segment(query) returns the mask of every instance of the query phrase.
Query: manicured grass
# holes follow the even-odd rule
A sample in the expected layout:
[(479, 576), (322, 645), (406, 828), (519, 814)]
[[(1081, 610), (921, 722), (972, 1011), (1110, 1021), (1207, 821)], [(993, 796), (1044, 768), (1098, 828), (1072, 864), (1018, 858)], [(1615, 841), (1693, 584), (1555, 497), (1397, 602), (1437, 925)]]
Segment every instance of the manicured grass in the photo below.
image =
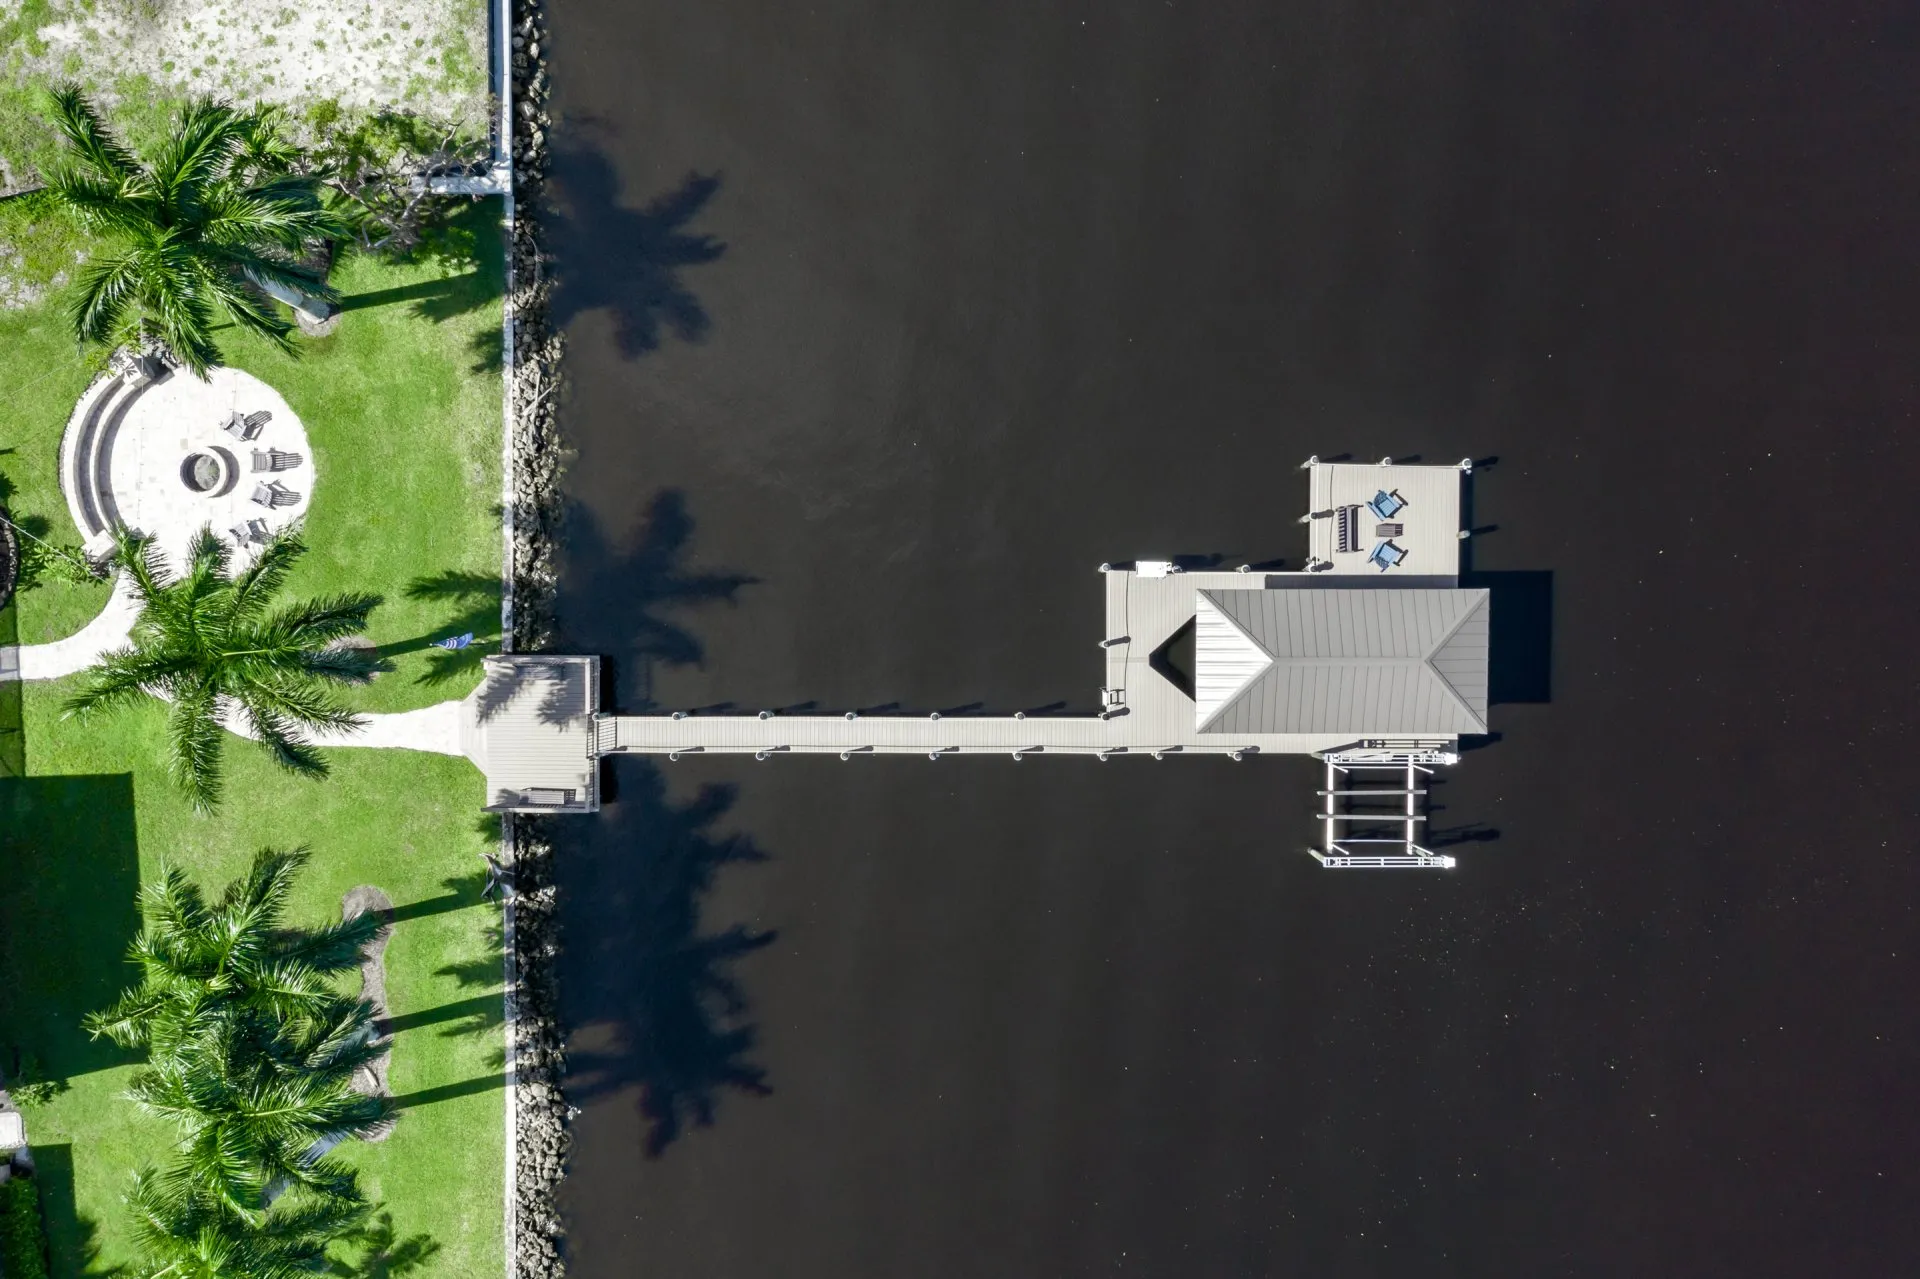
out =
[[(497, 203), (485, 200), (464, 210), (433, 252), (401, 265), (357, 254), (342, 261), (331, 276), (349, 308), (334, 336), (301, 340), (297, 359), (231, 327), (219, 335), (228, 362), (274, 385), (301, 419), (314, 450), (317, 479), (305, 528), (311, 550), (290, 587), (296, 596), (368, 589), (386, 596), (368, 634), (396, 666), (353, 699), (369, 710), (408, 709), (463, 695), (476, 683), (479, 656), (497, 645), (499, 626), (500, 255)], [(58, 441), (96, 362), (76, 351), (55, 299), (0, 317), (0, 446), (0, 469), (16, 491), (8, 500), (17, 521), (59, 544), (80, 541), (57, 484)], [(107, 589), (52, 582), (22, 593), (15, 606), (20, 643), (46, 642), (74, 632), (100, 610)], [(427, 640), (469, 632), (477, 647), (459, 655), (427, 647)]]
[[(425, 1255), (418, 1279), (464, 1279), (501, 1273), (502, 1127), (498, 907), (480, 902), (479, 857), (498, 830), (481, 812), (483, 781), (467, 761), (398, 751), (332, 750), (333, 777), (317, 784), (278, 771), (252, 743), (227, 742), (228, 802), (215, 817), (196, 817), (164, 775), (161, 707), (148, 705), (82, 724), (60, 715), (72, 683), (0, 686), (0, 864), (9, 903), (0, 936), (0, 1069), (30, 1056), (54, 1093), (25, 1107), (48, 1207), (57, 1276), (99, 1273), (129, 1257), (122, 1193), (131, 1169), (163, 1160), (171, 1131), (120, 1097), (134, 1063), (79, 1032), (79, 1019), (131, 979), (122, 956), (138, 925), (133, 894), (167, 860), (218, 888), (262, 845), (307, 845), (314, 853), (294, 909), (303, 920), (338, 914), (341, 893), (360, 883), (378, 885), (395, 901), (401, 917), (386, 955), (390, 1004), (398, 1026), (390, 1083), (409, 1106), (390, 1139), (344, 1150), (363, 1170), (366, 1189), (390, 1217), (389, 1255)], [(226, 330), (228, 360), (276, 386), (307, 427), (319, 476), (306, 529), (312, 552), (299, 568), (290, 596), (370, 589), (388, 597), (370, 632), (395, 667), (349, 700), (369, 710), (405, 709), (465, 694), (477, 679), (477, 649), (443, 667), (425, 639), (472, 629), (486, 642), (498, 635), (499, 261), (496, 205), (488, 201), (464, 211), (442, 253), (402, 265), (350, 257), (333, 274), (351, 307), (334, 337), (303, 342), (299, 360)], [(89, 374), (52, 302), (0, 316), (0, 468), (12, 483), (15, 518), (43, 520), (54, 541), (78, 541), (57, 486), (57, 439)], [(105, 590), (48, 583), (0, 613), (0, 641), (36, 642), (72, 632), (97, 610)]]
[(404, 752), (334, 751), (334, 777), (318, 785), (285, 775), (255, 751), (232, 753), (229, 804), (212, 819), (195, 816), (164, 776), (161, 709), (147, 706), (83, 730), (58, 714), (65, 688), (59, 683), (26, 689), (23, 719), (28, 777), (0, 779), (0, 831), (4, 831), (10, 917), (0, 936), (0, 1060), (30, 1053), (62, 1091), (26, 1109), (31, 1141), (57, 1152), (44, 1178), (57, 1274), (73, 1276), (128, 1258), (127, 1220), (120, 1199), (130, 1170), (164, 1158), (171, 1129), (120, 1097), (135, 1066), (126, 1053), (86, 1039), (78, 1020), (133, 977), (121, 956), (138, 924), (133, 893), (169, 861), (216, 888), (241, 871), (258, 846), (303, 844), (314, 850), (292, 911), (303, 922), (338, 916), (341, 894), (359, 883), (384, 888), (402, 916), (386, 953), (390, 1006), (399, 1026), (390, 1074), (396, 1095), (417, 1097), (387, 1142), (344, 1147), (402, 1239), (425, 1235), (439, 1250), (414, 1274), (459, 1279), (501, 1273), (502, 1110), (498, 907), (480, 900), (480, 860), (498, 828), (480, 813), (482, 780), (464, 760)]

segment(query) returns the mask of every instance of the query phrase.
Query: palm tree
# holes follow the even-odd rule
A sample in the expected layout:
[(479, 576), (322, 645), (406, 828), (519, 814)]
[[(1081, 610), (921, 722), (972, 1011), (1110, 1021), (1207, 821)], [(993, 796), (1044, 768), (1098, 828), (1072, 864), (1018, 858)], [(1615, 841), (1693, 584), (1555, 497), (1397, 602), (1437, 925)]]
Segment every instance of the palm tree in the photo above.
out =
[(148, 1064), (130, 1083), (129, 1094), (151, 1112), (173, 1120), (181, 1130), (183, 1160), (178, 1172), (197, 1197), (238, 1218), (256, 1218), (278, 1191), (290, 1187), (342, 1201), (359, 1200), (352, 1171), (325, 1154), (345, 1137), (366, 1137), (392, 1119), (389, 1101), (354, 1090), (355, 1076), (382, 1052), (369, 1003), (338, 994), (333, 982), (356, 965), (381, 922), (369, 913), (316, 929), (288, 928), (285, 905), (307, 853), (267, 849), (257, 853), (248, 871), (211, 903), (180, 871), (170, 868), (143, 890), (144, 926), (131, 951), (142, 981), (84, 1023), (91, 1034), (148, 1051)]
[(328, 1244), (356, 1230), (366, 1218), (366, 1205), (318, 1196), (288, 1196), (254, 1221), (235, 1216), (199, 1191), (177, 1169), (166, 1175), (147, 1170), (137, 1174), (128, 1196), (142, 1256), (133, 1273), (144, 1279), (308, 1279), (322, 1268)]
[(68, 164), (50, 178), (49, 188), (112, 248), (95, 256), (82, 273), (69, 318), (83, 342), (117, 344), (143, 328), (156, 334), (199, 376), (221, 360), (212, 335), (217, 310), (291, 351), (290, 326), (274, 311), (268, 296), (286, 302), (313, 322), (329, 316), (336, 294), (296, 260), (307, 245), (337, 233), (337, 221), (321, 205), (317, 179), (286, 172), (287, 149), (274, 133), (270, 115), (237, 112), (230, 104), (210, 98), (194, 100), (176, 117), (172, 134), (149, 162), (139, 159), (114, 137), (77, 87), (67, 86), (51, 94), (51, 114), (68, 147)]
[(304, 734), (308, 730), (352, 731), (364, 721), (332, 700), (326, 685), (366, 683), (378, 667), (369, 655), (336, 643), (363, 632), (381, 595), (346, 594), (274, 607), (274, 600), (306, 546), (295, 533), (284, 533), (268, 543), (252, 566), (230, 579), (228, 547), (204, 527), (193, 539), (184, 573), (172, 579), (164, 556), (143, 536), (119, 529), (119, 560), (143, 606), (128, 647), (106, 654), (83, 687), (67, 701), (68, 713), (89, 714), (153, 696), (172, 702), (168, 730), (170, 772), (200, 811), (211, 811), (221, 795), (222, 716), (235, 715), (284, 768), (312, 777), (326, 776), (326, 763)]
[(285, 1027), (309, 1038), (334, 1017), (335, 981), (359, 967), (363, 950), (380, 927), (378, 916), (368, 912), (314, 929), (291, 929), (285, 922), (286, 905), (299, 872), (309, 861), (308, 851), (261, 849), (245, 872), (212, 903), (179, 868), (168, 868), (142, 889), (143, 929), (129, 951), (141, 980), (106, 1009), (87, 1015), (83, 1024), (90, 1034), (164, 1059), (205, 1033), (209, 1019), (235, 1014)]
[(341, 1202), (360, 1201), (353, 1168), (327, 1154), (342, 1140), (373, 1136), (393, 1119), (390, 1099), (354, 1090), (355, 1076), (386, 1048), (375, 1036), (371, 1009), (364, 1002), (335, 999), (330, 1015), (311, 1034), (282, 1033), (246, 1017), (209, 1017), (203, 1031), (135, 1075), (127, 1092), (148, 1112), (173, 1121), (181, 1133), (181, 1174), (198, 1194), (238, 1217), (256, 1216), (289, 1188)]

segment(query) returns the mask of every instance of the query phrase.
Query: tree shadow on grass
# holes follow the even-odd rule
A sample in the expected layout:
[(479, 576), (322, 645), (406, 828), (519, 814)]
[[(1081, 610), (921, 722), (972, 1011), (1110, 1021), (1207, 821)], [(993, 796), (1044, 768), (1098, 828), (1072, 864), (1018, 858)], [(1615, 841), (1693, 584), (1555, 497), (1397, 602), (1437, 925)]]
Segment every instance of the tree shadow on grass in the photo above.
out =
[(442, 1245), (424, 1231), (402, 1238), (394, 1225), (392, 1212), (382, 1209), (365, 1226), (346, 1237), (344, 1242), (356, 1254), (353, 1260), (331, 1259), (326, 1273), (345, 1279), (402, 1279), (425, 1268), (442, 1251)]
[(126, 1274), (126, 1268), (102, 1263), (98, 1223), (78, 1211), (75, 1189), (73, 1152), (70, 1144), (36, 1144), (32, 1146), (33, 1177), (38, 1186), (55, 1274), (79, 1276), (83, 1279), (101, 1279)]
[(622, 205), (620, 178), (602, 152), (574, 147), (557, 153), (553, 170), (560, 206), (549, 216), (556, 261), (563, 264), (557, 275), (551, 312), (561, 326), (587, 311), (611, 311), (617, 349), (630, 360), (660, 347), (663, 328), (684, 342), (703, 342), (711, 326), (710, 317), (695, 295), (680, 282), (682, 268), (715, 262), (727, 247), (710, 235), (688, 233), (685, 229), (703, 210), (721, 186), (721, 177), (689, 172), (678, 187), (639, 209)]
[(483, 329), (469, 337), (468, 348), (473, 358), (468, 370), (471, 374), (480, 375), (498, 374), (504, 370), (504, 326), (496, 324)]
[[(0, 680), (0, 779), (25, 777), (24, 688), (22, 681), (15, 679)], [(10, 648), (18, 644), (17, 607), (10, 601), (0, 608), (0, 648)]]
[(478, 869), (467, 875), (445, 877), (441, 882), (443, 892), (433, 897), (395, 905), (390, 912), (390, 921), (396, 924), (410, 920), (466, 909), (483, 904), (482, 891), (486, 882), (485, 869)]
[(568, 956), (579, 980), (561, 979), (571, 1025), (609, 1032), (608, 1047), (570, 1046), (566, 1092), (577, 1105), (638, 1085), (641, 1110), (648, 1123), (646, 1154), (657, 1157), (689, 1128), (712, 1125), (723, 1093), (769, 1094), (766, 1071), (750, 1059), (758, 1038), (744, 990), (733, 972), (738, 962), (775, 942), (777, 932), (736, 923), (716, 931), (702, 931), (701, 904), (722, 868), (765, 860), (765, 854), (743, 835), (714, 833), (713, 827), (733, 806), (737, 793), (731, 785), (706, 785), (686, 804), (671, 803), (658, 768), (635, 759), (617, 803), (587, 849), (571, 850), (594, 861), (582, 871), (593, 880), (591, 892), (570, 893), (569, 932), (578, 939)]
[(139, 1059), (136, 1053), (87, 1036), (79, 1024), (84, 1013), (106, 1006), (136, 975), (124, 957), (140, 926), (137, 828), (131, 774), (0, 777), (0, 868), (4, 873), (8, 909), (0, 935), (0, 1062), (10, 1063), (16, 1053), (36, 1060), (39, 1074), (50, 1085)]
[(620, 705), (644, 708), (651, 705), (652, 673), (655, 663), (699, 665), (704, 649), (694, 634), (668, 618), (667, 613), (691, 606), (719, 602), (733, 604), (740, 589), (759, 580), (746, 574), (688, 572), (685, 567), (695, 528), (683, 491), (671, 489), (657, 493), (647, 507), (644, 527), (630, 549), (612, 546), (597, 521), (580, 506), (570, 511), (566, 527), (566, 576), (569, 594), (592, 602), (593, 634), (580, 637), (588, 648), (622, 655), (603, 670), (603, 681)]
[(403, 1111), (505, 1088), (505, 1074), (496, 1069), (487, 1074), (449, 1084), (432, 1087), (396, 1096), (391, 1099), (395, 1109)]
[[(341, 297), (339, 307), (344, 312), (407, 304), (414, 315), (438, 324), (496, 303), (504, 294), (504, 275), (499, 253), (480, 250), (482, 239), (499, 237), (499, 213), (489, 204), (473, 202), (453, 213), (411, 256), (412, 262), (432, 262), (438, 269), (457, 273)], [(496, 344), (500, 330), (494, 329)]]
[[(444, 684), (478, 672), (486, 656), (498, 651), (501, 614), (501, 585), (498, 576), (447, 569), (439, 574), (413, 578), (403, 590), (408, 599), (434, 602), (444, 607), (447, 619), (428, 633), (379, 647), (377, 654), (383, 661), (404, 654), (428, 650), (428, 668), (416, 682), (428, 685)], [(452, 650), (436, 647), (436, 641), (471, 632), (477, 638), (464, 649)]]

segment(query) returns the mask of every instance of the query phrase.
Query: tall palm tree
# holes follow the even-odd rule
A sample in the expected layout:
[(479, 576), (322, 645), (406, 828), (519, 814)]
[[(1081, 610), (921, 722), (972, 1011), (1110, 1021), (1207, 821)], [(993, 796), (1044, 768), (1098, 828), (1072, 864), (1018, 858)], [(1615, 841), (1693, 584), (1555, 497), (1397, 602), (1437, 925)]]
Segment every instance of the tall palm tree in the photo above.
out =
[(68, 86), (51, 93), (51, 115), (68, 148), (68, 163), (51, 177), (49, 188), (112, 247), (96, 255), (82, 272), (69, 316), (83, 342), (121, 342), (144, 326), (154, 331), (196, 375), (221, 361), (212, 333), (218, 311), (291, 351), (290, 327), (274, 310), (268, 297), (286, 302), (311, 319), (325, 319), (336, 296), (315, 274), (297, 264), (304, 247), (338, 232), (338, 222), (321, 204), (317, 179), (286, 172), (286, 147), (273, 134), (271, 116), (236, 111), (230, 104), (207, 97), (191, 102), (175, 120), (172, 134), (151, 159), (143, 162), (114, 137), (77, 87)]
[(338, 994), (333, 982), (354, 967), (381, 923), (371, 912), (313, 930), (287, 927), (285, 905), (307, 853), (267, 849), (212, 903), (176, 868), (143, 889), (144, 928), (131, 950), (142, 981), (85, 1023), (89, 1032), (148, 1052), (148, 1064), (131, 1082), (129, 1094), (149, 1111), (175, 1121), (181, 1132), (182, 1162), (178, 1171), (198, 1197), (239, 1218), (257, 1218), (277, 1189), (292, 1188), (351, 1202), (358, 1199), (352, 1171), (325, 1154), (343, 1138), (369, 1135), (392, 1118), (389, 1101), (354, 1090), (355, 1075), (382, 1052), (369, 1003)]
[(328, 1244), (357, 1230), (366, 1217), (366, 1205), (319, 1196), (289, 1196), (256, 1219), (237, 1217), (199, 1191), (177, 1169), (165, 1175), (148, 1170), (137, 1174), (128, 1196), (142, 1257), (132, 1273), (143, 1279), (308, 1279), (323, 1267)]
[(127, 1091), (148, 1112), (173, 1121), (181, 1133), (181, 1174), (199, 1194), (239, 1217), (257, 1216), (281, 1191), (292, 1188), (348, 1203), (360, 1200), (353, 1169), (327, 1153), (342, 1140), (372, 1136), (393, 1119), (390, 1099), (354, 1090), (355, 1075), (385, 1049), (375, 1036), (371, 1010), (364, 1002), (335, 999), (331, 1016), (310, 1034), (280, 1033), (244, 1017), (209, 1017), (203, 1031), (136, 1074)]
[(222, 790), (223, 715), (234, 714), (285, 768), (312, 777), (326, 776), (325, 760), (303, 734), (309, 730), (354, 731), (364, 722), (334, 701), (326, 686), (366, 683), (378, 667), (369, 654), (335, 644), (363, 632), (382, 596), (360, 592), (277, 606), (273, 602), (306, 546), (295, 533), (283, 533), (268, 544), (250, 567), (231, 579), (228, 547), (204, 527), (190, 544), (187, 567), (176, 579), (149, 538), (119, 530), (119, 559), (143, 607), (128, 647), (107, 654), (67, 705), (69, 713), (89, 714), (155, 696), (172, 702), (168, 730), (170, 772), (199, 811), (216, 806)]
[(129, 951), (141, 979), (105, 1009), (88, 1015), (83, 1022), (89, 1033), (163, 1059), (204, 1033), (210, 1020), (235, 1014), (285, 1027), (309, 1038), (334, 1017), (335, 981), (359, 967), (363, 948), (373, 939), (381, 922), (371, 911), (316, 928), (290, 928), (285, 921), (286, 905), (308, 851), (261, 849), (245, 873), (212, 902), (179, 868), (168, 868), (142, 889), (143, 929)]

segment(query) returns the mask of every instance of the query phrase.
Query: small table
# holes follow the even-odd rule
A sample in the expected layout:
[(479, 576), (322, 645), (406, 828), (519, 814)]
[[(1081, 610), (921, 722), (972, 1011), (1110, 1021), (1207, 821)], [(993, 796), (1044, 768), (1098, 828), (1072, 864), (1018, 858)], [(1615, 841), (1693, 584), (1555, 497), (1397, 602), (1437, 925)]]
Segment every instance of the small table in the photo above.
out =
[(1377, 524), (1374, 536), (1381, 539), (1398, 537), (1404, 534), (1403, 524), (1398, 522)]

